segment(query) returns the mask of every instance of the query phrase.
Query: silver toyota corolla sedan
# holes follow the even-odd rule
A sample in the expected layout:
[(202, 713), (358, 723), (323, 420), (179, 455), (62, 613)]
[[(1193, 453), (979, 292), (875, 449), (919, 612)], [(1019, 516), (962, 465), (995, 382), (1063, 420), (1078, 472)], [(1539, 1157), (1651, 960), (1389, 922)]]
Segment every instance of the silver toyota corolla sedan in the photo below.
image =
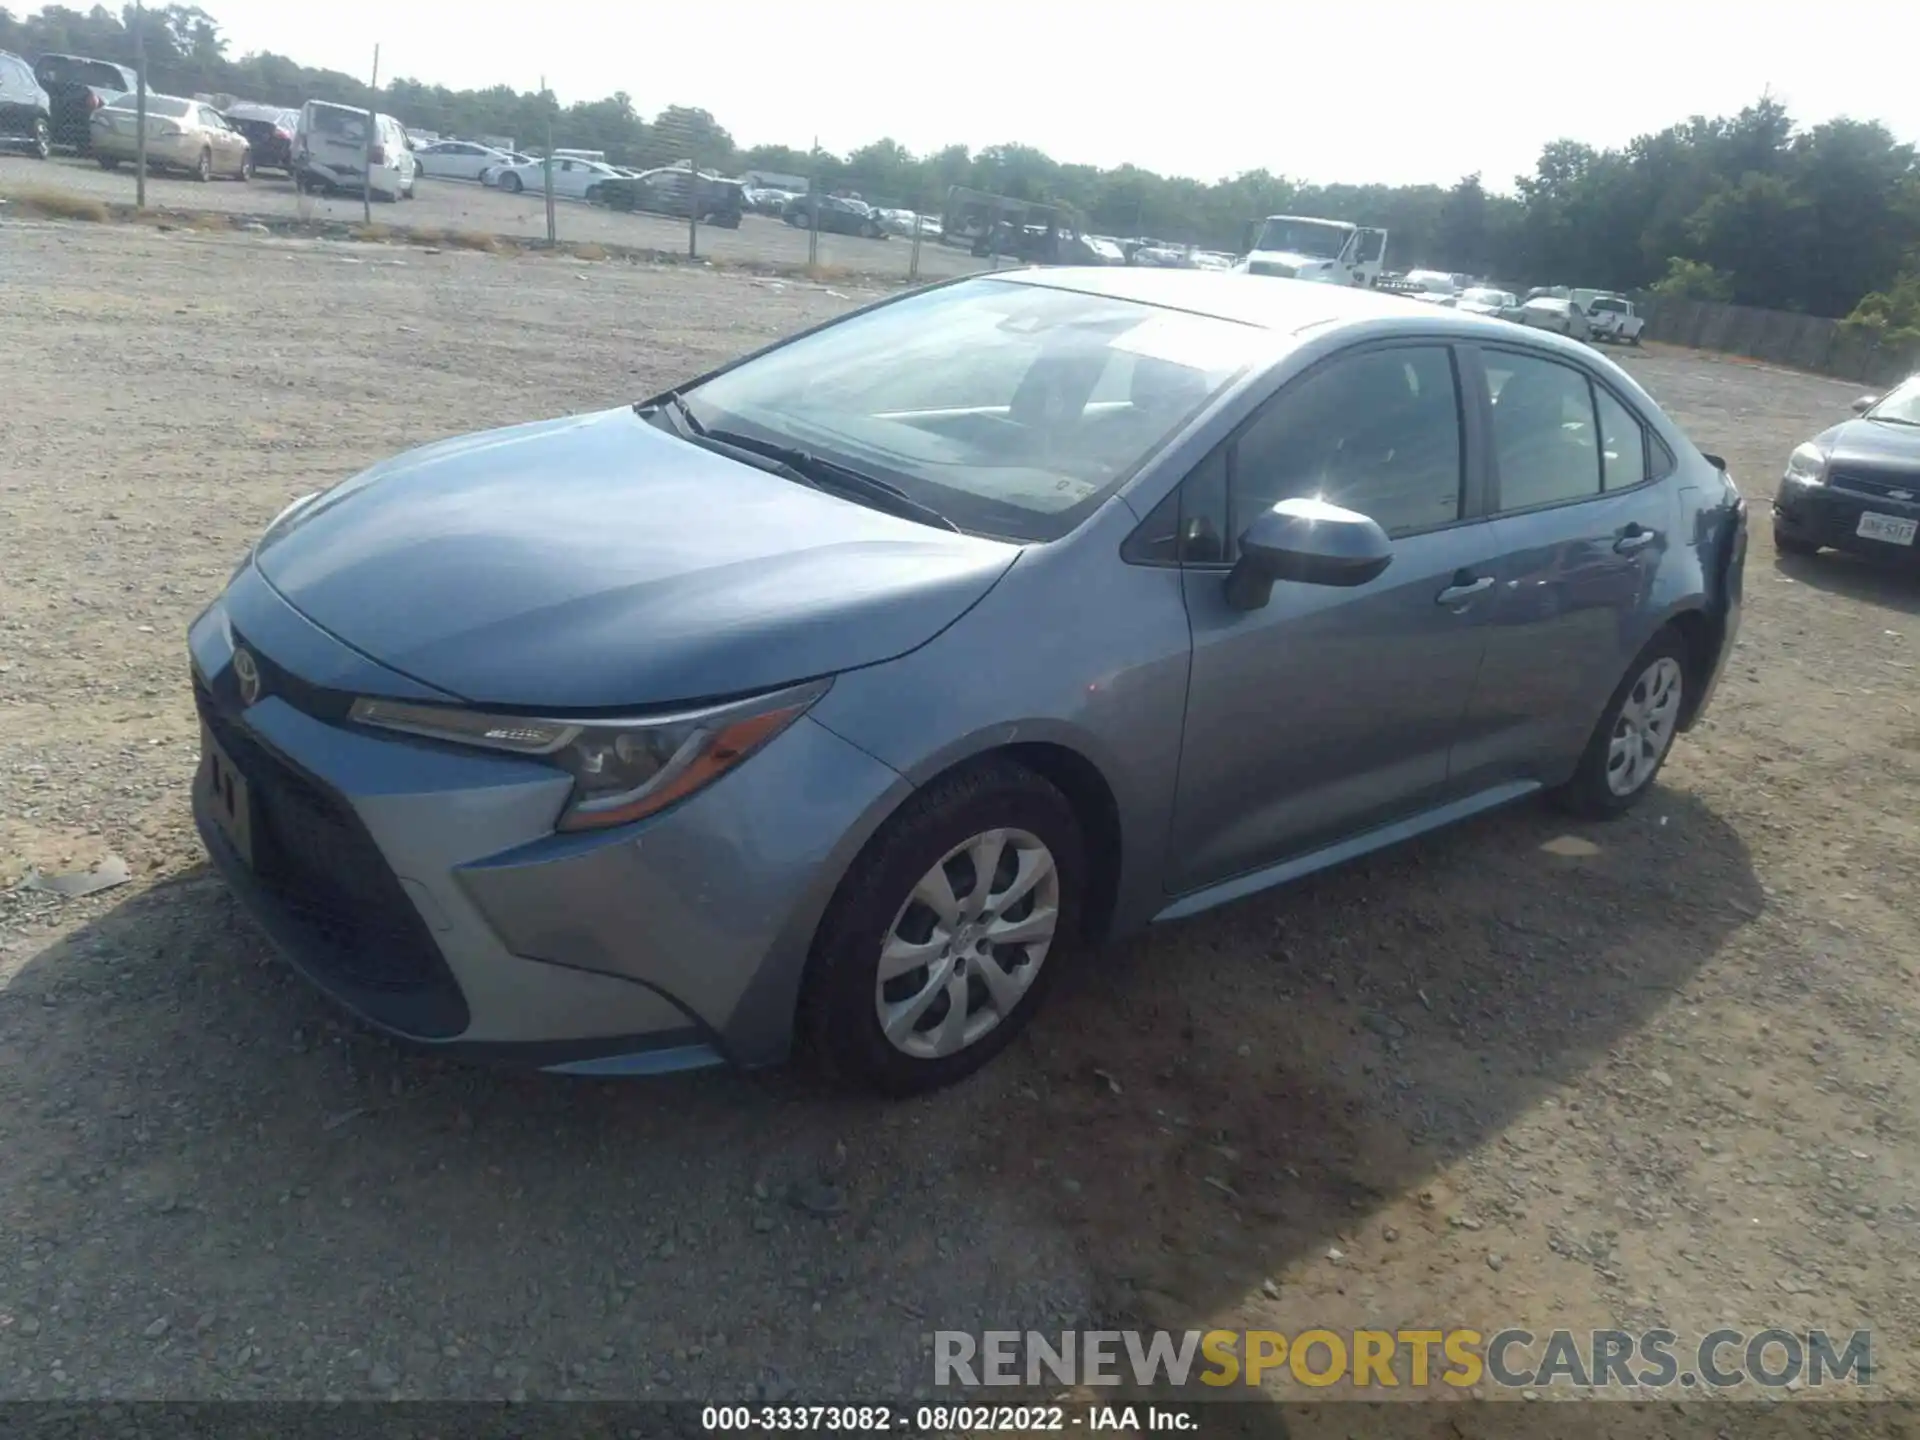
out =
[(194, 811), (211, 855), (294, 966), (364, 1020), (416, 1042), (578, 1074), (780, 1062), (802, 1038), (851, 1077), (893, 1094), (949, 1083), (987, 1061), (1027, 1023), (1070, 950), (1200, 911), (1539, 791), (1597, 818), (1631, 807), (1713, 691), (1738, 625), (1747, 514), (1722, 462), (1699, 452), (1622, 368), (1564, 338), (1360, 290), (1206, 272), (1108, 269), (997, 272), (886, 300), (633, 406), (434, 443), (297, 503), (275, 520), (189, 634), (195, 695), (205, 729)]

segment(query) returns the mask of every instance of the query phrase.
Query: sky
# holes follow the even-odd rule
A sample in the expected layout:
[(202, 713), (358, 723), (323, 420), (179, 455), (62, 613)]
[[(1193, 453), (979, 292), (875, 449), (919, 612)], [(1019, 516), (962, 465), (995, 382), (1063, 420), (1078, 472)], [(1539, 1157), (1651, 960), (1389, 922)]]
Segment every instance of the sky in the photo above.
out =
[(1548, 141), (1568, 137), (1605, 149), (1697, 114), (1731, 115), (1769, 91), (1804, 125), (1843, 115), (1881, 121), (1903, 141), (1920, 141), (1920, 4), (1873, 0), (1844, 6), (1629, 0), (1587, 5), (1455, 0), (1449, 4), (1216, 3), (1160, 0), (977, 0), (728, 0), (705, 8), (618, 0), (554, 0), (534, 12), (398, 0), (200, 0), (228, 35), (231, 55), (269, 49), (305, 63), (366, 75), (378, 42), (381, 73), (462, 88), (550, 85), (564, 104), (625, 90), (646, 117), (673, 103), (708, 109), (740, 144), (820, 145), (840, 153), (887, 135), (919, 154), (949, 144), (1031, 143), (1059, 160), (1215, 179), (1259, 167), (1302, 182), (1449, 183), (1476, 171), (1490, 190), (1507, 191)]

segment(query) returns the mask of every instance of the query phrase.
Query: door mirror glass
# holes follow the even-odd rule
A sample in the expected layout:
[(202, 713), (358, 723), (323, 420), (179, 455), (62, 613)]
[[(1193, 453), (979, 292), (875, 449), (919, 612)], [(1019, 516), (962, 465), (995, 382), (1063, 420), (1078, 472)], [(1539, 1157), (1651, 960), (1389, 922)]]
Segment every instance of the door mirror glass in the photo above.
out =
[(1860, 396), (1852, 403), (1851, 408), (1856, 415), (1863, 415), (1877, 403), (1880, 397), (1870, 394)]
[(1289, 498), (1257, 516), (1239, 538), (1239, 557), (1227, 579), (1227, 598), (1238, 610), (1260, 609), (1269, 601), (1274, 581), (1345, 587), (1363, 586), (1379, 576), (1392, 560), (1392, 544), (1384, 529), (1370, 517), (1315, 498)]

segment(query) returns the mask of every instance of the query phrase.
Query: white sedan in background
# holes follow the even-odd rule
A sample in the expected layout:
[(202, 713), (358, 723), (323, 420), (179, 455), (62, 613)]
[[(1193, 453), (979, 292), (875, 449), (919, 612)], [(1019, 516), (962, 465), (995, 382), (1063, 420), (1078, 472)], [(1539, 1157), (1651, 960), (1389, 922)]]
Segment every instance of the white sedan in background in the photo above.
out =
[[(608, 163), (561, 157), (551, 160), (553, 191), (558, 198), (585, 199), (588, 189), (607, 180), (621, 178), (621, 173)], [(494, 184), (507, 193), (530, 191), (541, 193), (545, 191), (547, 161), (536, 158), (524, 164), (507, 166), (500, 169)]]
[(1485, 315), (1498, 318), (1519, 310), (1520, 302), (1513, 293), (1489, 287), (1473, 287), (1462, 292), (1455, 308), (1465, 313)]
[(454, 140), (442, 140), (414, 148), (414, 153), (422, 174), (435, 178), (478, 180), (488, 167), (510, 165), (512, 158), (504, 152), (473, 142)]
[(1523, 324), (1552, 331), (1583, 342), (1591, 341), (1591, 329), (1586, 313), (1576, 301), (1543, 295), (1527, 300), (1520, 309), (1520, 319)]
[(483, 185), (497, 186), (503, 170), (519, 166), (539, 164), (536, 158), (516, 152), (502, 152), (503, 160), (491, 162), (480, 171), (478, 178)]

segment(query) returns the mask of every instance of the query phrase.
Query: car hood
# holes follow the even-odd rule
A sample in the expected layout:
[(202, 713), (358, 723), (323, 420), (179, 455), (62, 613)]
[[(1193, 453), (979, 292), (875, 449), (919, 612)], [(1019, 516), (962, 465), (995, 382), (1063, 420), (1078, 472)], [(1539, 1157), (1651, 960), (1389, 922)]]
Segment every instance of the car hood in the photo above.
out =
[(750, 692), (890, 659), (926, 643), (982, 597), (1019, 556), (1016, 545), (948, 532), (866, 508), (684, 442), (623, 409), (493, 431), (434, 444), (376, 465), (272, 526), (254, 552), (267, 582), (311, 621), (381, 664), (473, 703), (562, 710), (664, 705)]
[(1828, 453), (1830, 469), (1864, 472), (1891, 472), (1920, 480), (1920, 428), (1864, 419), (1854, 419), (1836, 425), (1816, 438), (1815, 443)]

